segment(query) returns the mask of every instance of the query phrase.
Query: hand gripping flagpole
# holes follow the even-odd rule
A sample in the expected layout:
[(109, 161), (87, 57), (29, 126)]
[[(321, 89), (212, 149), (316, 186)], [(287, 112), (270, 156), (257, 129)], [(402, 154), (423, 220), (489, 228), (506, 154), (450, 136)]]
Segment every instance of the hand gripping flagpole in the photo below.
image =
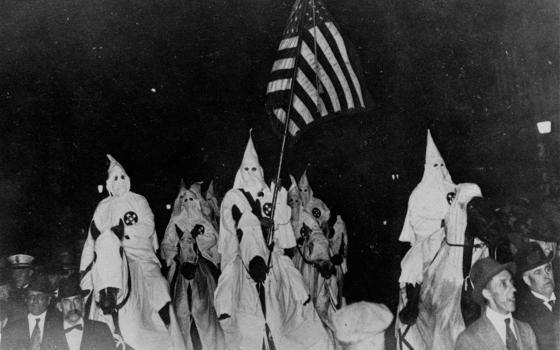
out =
[(289, 103), (285, 121), (279, 161), (274, 190), (271, 214), (271, 218), (273, 222), (272, 227), (269, 228), (267, 239), (267, 245), (269, 248), (269, 254), (267, 264), (267, 270), (271, 269), (270, 268), (272, 252), (274, 248), (274, 230), (275, 232), (274, 218), (279, 190), (281, 186), (280, 182), (281, 172), (284, 160), (286, 149), (286, 144), (288, 136), (291, 110), (293, 101), (295, 81), (297, 78), (298, 65), (297, 64), (299, 59), (301, 47), (302, 38), (301, 38), (304, 21), (304, 16), (307, 5), (307, 0), (303, 0), (301, 12), (302, 14), (299, 18), (300, 22), (298, 24), (298, 40), (296, 54), (294, 61), (294, 70), (292, 75), (290, 92)]

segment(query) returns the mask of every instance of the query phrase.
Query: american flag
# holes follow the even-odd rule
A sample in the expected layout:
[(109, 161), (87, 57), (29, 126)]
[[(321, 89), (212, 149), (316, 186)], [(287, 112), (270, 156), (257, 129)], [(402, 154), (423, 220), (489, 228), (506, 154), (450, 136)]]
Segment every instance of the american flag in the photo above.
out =
[(369, 97), (367, 91), (359, 78), (360, 74), (357, 59), (348, 49), (338, 28), (321, 0), (296, 0), (278, 48), (277, 58), (273, 65), (270, 80), (267, 87), (267, 112), (284, 127), (290, 103), (290, 96), (293, 90), (290, 112), (289, 134), (296, 136), (316, 122), (334, 116), (367, 109)]

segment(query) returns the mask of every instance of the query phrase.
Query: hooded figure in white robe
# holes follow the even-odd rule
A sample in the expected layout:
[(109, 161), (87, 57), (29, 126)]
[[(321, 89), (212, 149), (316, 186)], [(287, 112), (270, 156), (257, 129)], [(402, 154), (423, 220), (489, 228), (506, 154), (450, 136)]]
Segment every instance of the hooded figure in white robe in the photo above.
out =
[(319, 316), (327, 328), (332, 329), (330, 322), (330, 317), (341, 306), (340, 301), (337, 274), (336, 276), (337, 268), (331, 260), (332, 254), (329, 240), (324, 234), (316, 220), (308, 213), (304, 211), (302, 214), (302, 236), (298, 241), (297, 253), (294, 257), (294, 264), (298, 269), (302, 275), (303, 280), (310, 292), (311, 298)]
[(203, 181), (199, 181), (192, 184), (189, 189), (191, 192), (195, 194), (200, 204), (201, 210), (202, 213), (205, 218), (211, 222), (212, 222), (212, 209), (202, 194), (202, 187)]
[(172, 287), (173, 301), (187, 350), (210, 349), (225, 349), (223, 334), (217, 319), (213, 300), (217, 282), (219, 257), (217, 250), (218, 234), (210, 221), (203, 216), (199, 198), (192, 190), (186, 190), (182, 204), (181, 214), (171, 218), (166, 230), (162, 245), (162, 253), (166, 262), (171, 262), (168, 277)]
[[(404, 288), (407, 284), (407, 299), (414, 301), (410, 305), (417, 305), (417, 299), (419, 295), (419, 286), (422, 282), (424, 270), (428, 267), (440, 247), (444, 234), (443, 221), (455, 196), (455, 190), (456, 186), (453, 182), (444, 161), (433, 140), (430, 132), (428, 129), (424, 173), (421, 181), (411, 193), (408, 204), (408, 208), (403, 227), (399, 240), (403, 242), (410, 242), (411, 247), (401, 262), (401, 273), (399, 281), (403, 294)], [(399, 316), (404, 323), (408, 324), (415, 321), (417, 313), (417, 306), (403, 310)]]
[(303, 215), (302, 213), (304, 209), (301, 199), (298, 185), (294, 177), (290, 174), (291, 183), (290, 187), (288, 191), (288, 204), (291, 209), (291, 222), (294, 233), (296, 240), (301, 237), (300, 229), (301, 230), (303, 223)]
[(229, 350), (244, 349), (309, 349), (326, 350), (333, 349), (333, 342), (324, 328), (317, 314), (299, 273), (294, 267), (289, 258), (278, 251), (272, 252), (270, 269), (265, 265), (270, 253), (263, 236), (261, 222), (253, 213), (247, 210), (240, 217), (236, 226), (237, 253), (225, 267), (220, 277), (215, 295), (215, 305)]
[(182, 209), (183, 198), (187, 190), (183, 179), (181, 179), (180, 185), (179, 192), (174, 202), (171, 215), (173, 217), (178, 215), (181, 213)]
[(205, 195), (205, 198), (208, 204), (211, 209), (211, 220), (217, 229), (218, 227), (219, 218), (220, 214), (220, 210), (219, 201), (215, 193), (214, 188), (214, 184), (213, 180), (212, 180), (209, 185)]
[[(143, 196), (130, 191), (130, 179), (122, 166), (112, 156), (107, 155), (110, 161), (106, 186), (109, 196), (101, 201), (98, 205), (92, 219), (99, 231), (105, 232), (114, 227), (124, 224), (124, 238), (122, 242), (131, 276), (132, 287), (137, 299), (143, 301), (138, 306), (143, 319), (140, 323), (145, 330), (142, 342), (133, 345), (137, 350), (144, 349), (151, 349), (158, 343), (158, 349), (183, 349), (184, 345), (174, 313), (169, 309), (171, 301), (168, 284), (161, 273), (159, 261), (155, 252), (159, 248), (154, 225), (154, 217), (147, 201)], [(81, 256), (80, 271), (85, 271), (94, 260), (95, 241), (90, 228)], [(166, 341), (161, 343), (162, 337), (155, 335), (158, 331), (154, 331), (154, 337), (150, 338), (150, 330), (163, 329), (167, 329)], [(93, 280), (85, 275), (81, 282), (82, 288), (92, 290)]]
[(291, 210), (287, 203), (287, 191), (283, 188), (279, 189), (273, 221), (271, 217), (274, 184), (269, 188), (265, 182), (262, 168), (251, 138), (249, 138), (240, 167), (236, 175), (233, 188), (225, 194), (220, 210), (220, 224), (218, 250), (221, 256), (221, 268), (224, 269), (226, 265), (234, 259), (238, 252), (237, 224), (241, 215), (247, 211), (251, 212), (258, 217), (262, 224), (264, 233), (267, 237), (270, 228), (274, 227), (274, 249), (280, 251), (294, 247), (296, 243), (290, 220)]
[(307, 171), (306, 169), (300, 178), (298, 186), (300, 191), (300, 195), (305, 212), (306, 211), (312, 215), (319, 223), (320, 227), (324, 230), (327, 230), (327, 225), (331, 215), (330, 210), (326, 204), (320, 199), (315, 197), (313, 191), (310, 186), (307, 176)]
[(329, 238), (331, 253), (331, 261), (333, 261), (336, 267), (336, 276), (338, 283), (339, 297), (339, 302), (342, 306), (346, 305), (346, 301), (342, 294), (344, 282), (344, 276), (348, 271), (347, 265), (348, 243), (348, 237), (346, 225), (339, 214), (337, 215), (337, 219), (333, 227), (334, 234)]

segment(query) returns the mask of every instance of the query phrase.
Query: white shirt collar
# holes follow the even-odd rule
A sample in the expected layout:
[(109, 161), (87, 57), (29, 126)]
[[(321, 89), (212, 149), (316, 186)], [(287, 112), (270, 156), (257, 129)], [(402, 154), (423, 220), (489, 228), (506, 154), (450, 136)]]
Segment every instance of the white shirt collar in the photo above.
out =
[(32, 334), (36, 324), (37, 324), (36, 320), (39, 319), (39, 328), (41, 332), (41, 339), (43, 338), (44, 332), (44, 328), (46, 315), (46, 311), (39, 315), (34, 315), (30, 313), (29, 312), (27, 316), (29, 328), (29, 332), (30, 338)]
[(536, 297), (546, 303), (548, 303), (548, 301), (556, 301), (556, 298), (554, 293), (552, 293), (550, 298), (548, 298), (543, 295), (532, 290), (531, 289), (531, 293)]
[(83, 318), (80, 318), (76, 323), (72, 324), (68, 323), (65, 319), (63, 322), (63, 329), (66, 329), (78, 325), (82, 325), (82, 327), (84, 326), (84, 322)]
[[(65, 335), (69, 350), (80, 350), (84, 330), (80, 331), (76, 329), (72, 329), (74, 330), (65, 333)], [(84, 321), (81, 317), (80, 320), (74, 324), (70, 324), (63, 320), (63, 328), (66, 329), (78, 325), (84, 326)]]
[(487, 317), (494, 326), (500, 337), (506, 345), (506, 332), (505, 319), (511, 319), (510, 324), (510, 328), (517, 339), (517, 333), (516, 335), (512, 314), (510, 313), (504, 315), (494, 310), (487, 306), (486, 309), (486, 313), (485, 313)]
[(554, 293), (552, 293), (550, 298), (548, 298), (541, 294), (533, 291), (532, 289), (531, 292), (531, 293), (543, 303), (545, 307), (546, 307), (551, 311), (552, 311), (552, 307), (549, 303), (549, 301), (556, 301), (556, 298)]
[(45, 311), (39, 315), (34, 315), (30, 313), (28, 313), (27, 318), (28, 316), (28, 321), (33, 322), (34, 325), (38, 317), (40, 319), (40, 323), (43, 323), (46, 317), (46, 311)]

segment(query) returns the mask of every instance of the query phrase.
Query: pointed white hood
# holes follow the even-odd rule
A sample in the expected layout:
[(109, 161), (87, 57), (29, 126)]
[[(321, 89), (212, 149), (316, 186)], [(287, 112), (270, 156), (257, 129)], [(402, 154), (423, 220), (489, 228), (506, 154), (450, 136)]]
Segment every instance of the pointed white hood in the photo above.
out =
[(108, 169), (108, 177), (106, 181), (106, 186), (107, 190), (111, 196), (120, 197), (130, 191), (131, 186), (129, 177), (120, 163), (115, 160), (110, 154), (107, 154), (107, 158), (109, 159), (110, 163)]
[(455, 186), (443, 159), (439, 151), (436, 146), (429, 130), (427, 132), (427, 141), (426, 150), (424, 171), (421, 183), (429, 187), (440, 190), (442, 192), (448, 193), (454, 190)]
[(307, 172), (307, 168), (300, 178), (298, 186), (299, 187), (300, 195), (301, 200), (304, 207), (306, 206), (313, 197), (313, 192), (309, 184), (309, 183), (306, 172)]
[(250, 136), (246, 147), (241, 165), (236, 175), (233, 188), (238, 189), (243, 189), (248, 191), (255, 195), (267, 187), (266, 183), (265, 183), (263, 170), (260, 164), (251, 136)]
[(185, 195), (187, 190), (183, 179), (181, 179), (180, 185), (179, 192), (174, 202), (173, 208), (171, 216), (176, 216), (180, 214), (182, 209), (182, 201)]

